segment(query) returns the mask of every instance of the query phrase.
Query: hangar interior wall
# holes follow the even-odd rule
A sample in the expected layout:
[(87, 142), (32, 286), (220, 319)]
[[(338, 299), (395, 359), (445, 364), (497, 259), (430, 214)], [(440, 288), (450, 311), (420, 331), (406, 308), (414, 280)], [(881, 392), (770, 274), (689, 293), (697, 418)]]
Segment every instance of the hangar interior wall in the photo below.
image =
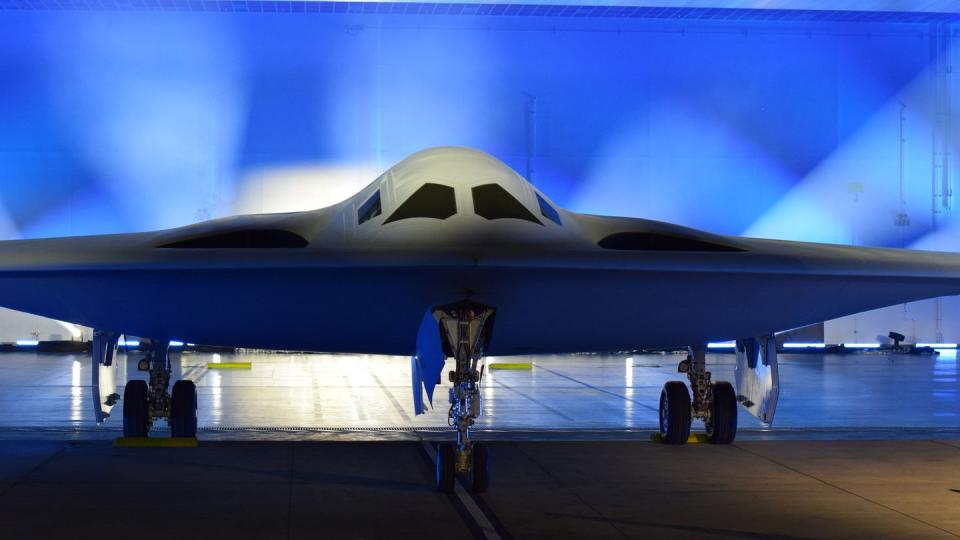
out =
[[(956, 107), (958, 100), (956, 27), (945, 24), (673, 21), (637, 19), (414, 15), (13, 11), (0, 16), (0, 237), (15, 238), (135, 231), (180, 225), (233, 213), (309, 209), (337, 202), (406, 155), (432, 145), (474, 146), (500, 157), (568, 209), (660, 219), (720, 233), (868, 245), (960, 250), (952, 179), (957, 167)], [(826, 323), (826, 341), (865, 341), (894, 329), (920, 341), (960, 341), (960, 302), (918, 302)]]
[(19, 341), (88, 341), (92, 339), (92, 330), (81, 326), (42, 317), (22, 313), (4, 308), (0, 308), (0, 343), (15, 343)]

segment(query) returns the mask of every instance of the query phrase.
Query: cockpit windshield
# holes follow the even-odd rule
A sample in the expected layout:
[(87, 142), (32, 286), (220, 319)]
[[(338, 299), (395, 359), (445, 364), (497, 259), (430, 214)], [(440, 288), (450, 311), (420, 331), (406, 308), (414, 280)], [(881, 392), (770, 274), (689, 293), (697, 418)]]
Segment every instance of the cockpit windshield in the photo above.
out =
[(491, 183), (478, 186), (472, 188), (474, 210), (476, 214), (489, 220), (504, 219), (519, 219), (543, 225), (520, 201), (515, 198), (500, 185)]
[(397, 208), (384, 224), (411, 218), (430, 218), (443, 220), (453, 216), (457, 212), (454, 188), (449, 186), (433, 183), (425, 183)]

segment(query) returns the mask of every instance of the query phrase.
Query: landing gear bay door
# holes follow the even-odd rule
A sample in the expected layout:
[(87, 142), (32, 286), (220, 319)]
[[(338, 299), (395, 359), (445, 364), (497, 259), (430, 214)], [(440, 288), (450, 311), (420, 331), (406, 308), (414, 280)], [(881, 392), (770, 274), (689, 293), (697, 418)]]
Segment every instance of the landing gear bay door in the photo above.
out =
[(763, 336), (756, 338), (736, 340), (736, 383), (737, 399), (740, 404), (767, 426), (772, 425), (779, 395), (779, 379), (776, 343), (774, 336)]
[(95, 422), (101, 423), (108, 418), (112, 409), (119, 401), (120, 397), (116, 390), (117, 366), (115, 359), (116, 350), (120, 335), (115, 332), (96, 330), (93, 337), (92, 352), (92, 375)]
[(441, 377), (446, 358), (442, 349), (439, 323), (434, 317), (431, 310), (427, 310), (424, 315), (418, 332), (416, 344), (416, 351), (411, 360), (411, 365), (413, 396), (415, 415), (426, 414), (427, 409), (423, 400), (423, 393), (426, 392), (429, 404), (432, 406), (434, 390)]

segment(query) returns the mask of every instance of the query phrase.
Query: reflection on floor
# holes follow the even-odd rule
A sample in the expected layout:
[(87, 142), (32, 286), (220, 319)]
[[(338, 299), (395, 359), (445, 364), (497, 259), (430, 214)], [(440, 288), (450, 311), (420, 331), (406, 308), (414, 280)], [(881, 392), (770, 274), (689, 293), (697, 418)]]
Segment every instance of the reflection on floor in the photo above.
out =
[[(174, 357), (174, 378), (190, 378), (198, 383), (200, 426), (209, 428), (226, 427), (446, 427), (446, 384), (438, 386), (434, 411), (416, 418), (412, 413), (408, 357), (298, 354), (246, 354), (228, 355), (185, 353)], [(859, 355), (781, 355), (782, 390), (776, 428), (875, 428), (960, 429), (960, 398), (958, 392), (956, 356)], [(486, 370), (483, 393), (485, 414), (479, 421), (480, 428), (530, 430), (553, 429), (652, 429), (657, 423), (656, 407), (661, 387), (665, 380), (682, 378), (676, 371), (678, 355), (567, 355), (523, 358), (534, 363), (531, 370)], [(29, 353), (0, 354), (0, 427), (93, 427), (89, 361), (86, 357)], [(733, 355), (716, 353), (707, 359), (715, 380), (733, 379)], [(136, 369), (137, 354), (131, 353), (120, 363), (119, 380), (147, 377)], [(251, 361), (250, 370), (213, 370), (206, 367), (208, 362)], [(741, 414), (740, 425), (747, 430), (762, 427), (752, 416)], [(121, 426), (118, 410), (102, 427), (116, 429)], [(489, 361), (519, 361), (513, 358)]]
[[(775, 433), (801, 433), (796, 438), (832, 439), (842, 429), (880, 439), (927, 438), (923, 440), (749, 440), (768, 437), (747, 414), (739, 419), (746, 429), (733, 445), (666, 446), (649, 442), (661, 383), (677, 376), (677, 355), (533, 357), (530, 370), (487, 371), (484, 386), (486, 409), (477, 438), (489, 441), (494, 484), (486, 495), (443, 495), (434, 490), (430, 440), (451, 440), (450, 432), (427, 429), (446, 425), (445, 386), (438, 389), (436, 411), (412, 419), (408, 359), (399, 357), (263, 354), (222, 355), (187, 354), (175, 359), (175, 377), (192, 378), (199, 385), (201, 442), (198, 448), (116, 448), (106, 439), (118, 436), (119, 413), (98, 428), (92, 424), (89, 361), (69, 355), (0, 354), (0, 529), (2, 538), (103, 538), (104, 530), (135, 531), (138, 539), (221, 536), (233, 539), (347, 537), (625, 538), (955, 538), (960, 532), (960, 427), (956, 357), (785, 355), (781, 368), (783, 388)], [(344, 434), (344, 443), (329, 434), (288, 430), (220, 432), (230, 427), (420, 428)], [(708, 360), (717, 380), (732, 378), (732, 355), (712, 355)], [(207, 369), (207, 362), (251, 361), (250, 370)], [(121, 362), (120, 378), (138, 377), (135, 354)], [(810, 436), (810, 429), (826, 429), (826, 435)], [(484, 534), (484, 520), (491, 524), (493, 534)]]

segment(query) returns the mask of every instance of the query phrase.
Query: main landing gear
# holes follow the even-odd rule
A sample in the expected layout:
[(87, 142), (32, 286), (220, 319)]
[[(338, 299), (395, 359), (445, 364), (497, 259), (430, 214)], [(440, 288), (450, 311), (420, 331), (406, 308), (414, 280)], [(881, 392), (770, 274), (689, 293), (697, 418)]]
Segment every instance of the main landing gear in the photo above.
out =
[(662, 442), (668, 444), (685, 444), (689, 437), (692, 419), (701, 419), (705, 424), (708, 441), (715, 444), (728, 444), (734, 441), (737, 429), (737, 396), (732, 384), (724, 381), (711, 382), (711, 373), (705, 370), (705, 347), (694, 347), (686, 359), (679, 364), (678, 371), (687, 375), (693, 395), (692, 400), (685, 384), (679, 381), (670, 381), (665, 384), (661, 393), (659, 411), (659, 423)]
[(195, 384), (188, 380), (180, 380), (174, 384), (172, 393), (168, 391), (171, 373), (168, 341), (154, 341), (146, 357), (139, 362), (138, 367), (141, 371), (149, 371), (149, 382), (141, 380), (130, 380), (126, 386), (123, 398), (123, 428), (125, 437), (147, 437), (156, 419), (166, 419), (171, 430), (171, 437), (196, 437), (197, 425), (197, 394)]
[(456, 429), (456, 443), (441, 443), (436, 452), (436, 485), (439, 490), (449, 493), (454, 490), (455, 476), (459, 473), (470, 475), (470, 489), (477, 493), (485, 492), (489, 488), (490, 476), (487, 446), (470, 440), (470, 429), (483, 411), (479, 384), (483, 374), (483, 368), (477, 368), (490, 334), (495, 309), (469, 302), (435, 308), (434, 316), (440, 324), (444, 349), (456, 360), (456, 369), (449, 372), (449, 379), (454, 385), (449, 391), (450, 408), (448, 414), (448, 424)]

